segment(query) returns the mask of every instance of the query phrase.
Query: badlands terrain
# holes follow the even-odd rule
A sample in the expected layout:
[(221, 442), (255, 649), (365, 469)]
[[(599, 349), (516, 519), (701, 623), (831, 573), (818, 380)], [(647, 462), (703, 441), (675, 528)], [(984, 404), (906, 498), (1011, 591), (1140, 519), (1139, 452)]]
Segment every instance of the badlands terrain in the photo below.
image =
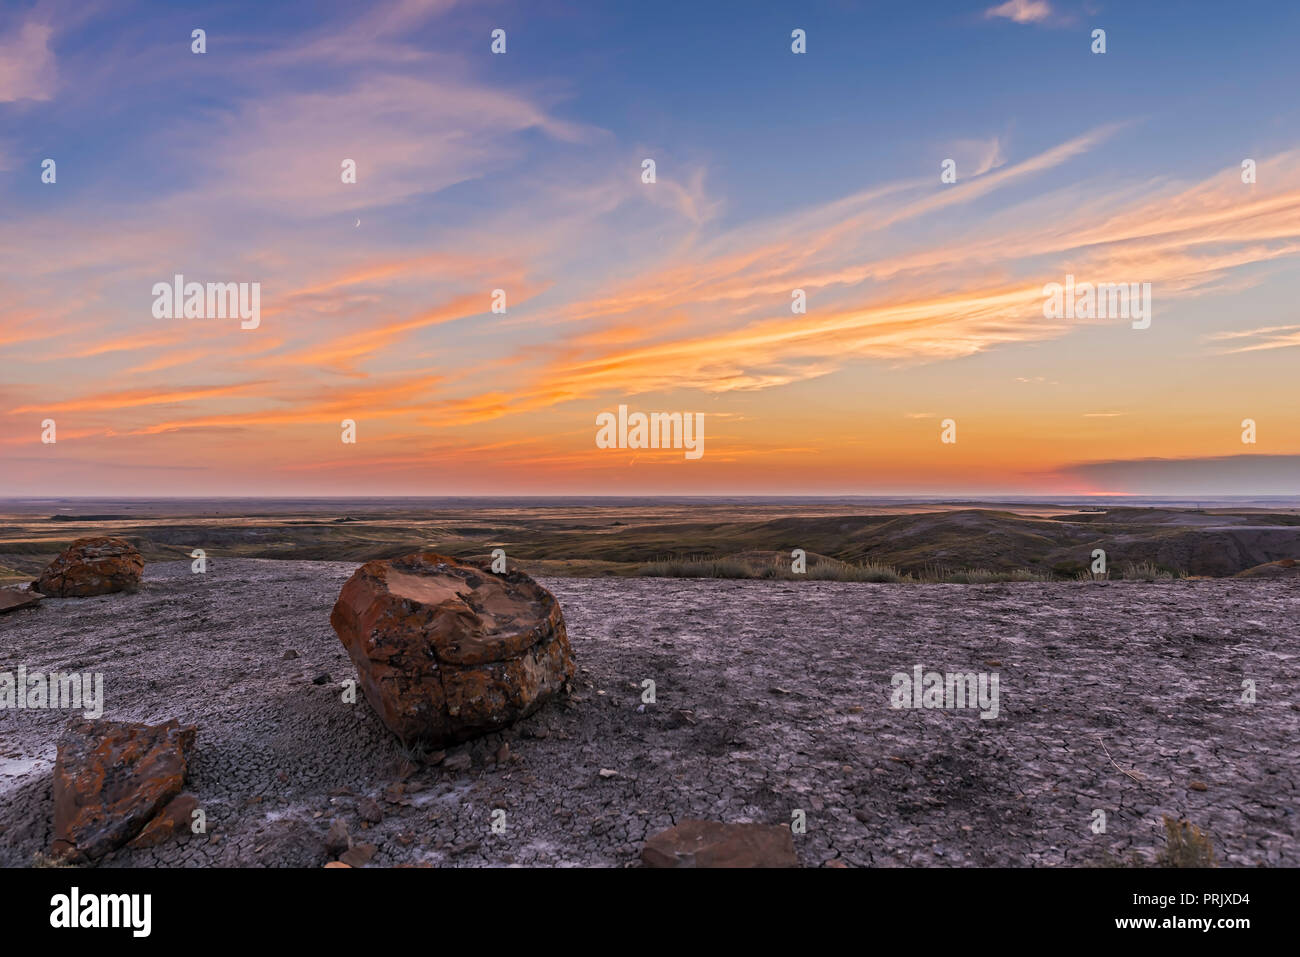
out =
[(1180, 575), (1226, 577), (1281, 560), (1300, 559), (1300, 510), (1292, 504), (1207, 507), (1158, 507), (1110, 502), (1104, 507), (983, 503), (892, 503), (867, 500), (585, 499), (257, 499), (123, 500), (63, 499), (0, 501), (0, 582), (31, 580), (74, 538), (102, 535), (126, 538), (150, 562), (185, 559), (198, 547), (211, 556), (362, 563), (424, 549), (479, 562), (500, 546), (513, 564), (536, 578), (659, 575), (668, 562), (726, 562), (734, 577), (746, 565), (755, 577), (790, 564), (792, 549), (804, 549), (809, 568), (837, 564), (885, 566), (904, 576), (941, 580), (967, 569), (1069, 581), (1089, 569), (1094, 549), (1105, 550), (1114, 579), (1138, 564)]
[[(208, 831), (148, 849), (120, 849), (99, 866), (321, 866), (329, 859), (327, 831), (345, 829), (373, 866), (635, 865), (645, 838), (686, 818), (787, 824), (797, 809), (807, 818), (794, 846), (802, 866), (1073, 866), (1151, 864), (1164, 844), (1163, 815), (1186, 818), (1209, 835), (1222, 866), (1300, 866), (1300, 621), (1295, 579), (997, 583), (981, 585), (619, 578), (542, 578), (563, 608), (578, 669), (574, 690), (508, 730), (432, 755), (405, 751), (361, 699), (345, 704), (340, 685), (356, 673), (329, 623), (330, 608), (358, 563), (215, 558), (197, 575), (187, 560), (147, 564), (139, 593), (46, 601), (0, 617), (0, 668), (103, 673), (107, 718), (152, 722), (174, 718), (200, 727), (188, 785), (207, 815)], [(40, 864), (50, 842), (52, 762), (67, 711), (0, 711), (0, 866)], [(999, 717), (982, 721), (977, 712), (891, 709), (891, 674), (925, 670), (995, 672), (1000, 676)], [(1105, 812), (1105, 833), (1093, 833), (1097, 809)], [(645, 680), (654, 681), (654, 703), (643, 702)], [(1253, 682), (1255, 701), (1243, 701), (1243, 682)]]

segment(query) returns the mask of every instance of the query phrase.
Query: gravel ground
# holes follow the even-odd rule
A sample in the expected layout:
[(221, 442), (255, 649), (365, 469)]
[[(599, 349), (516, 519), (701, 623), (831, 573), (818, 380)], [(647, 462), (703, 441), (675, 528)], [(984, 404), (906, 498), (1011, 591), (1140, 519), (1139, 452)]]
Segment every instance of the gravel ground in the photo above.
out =
[[(1288, 581), (935, 585), (639, 579), (543, 579), (563, 607), (579, 671), (576, 692), (508, 730), (450, 750), (441, 765), (414, 765), (364, 702), (344, 704), (339, 684), (353, 672), (327, 616), (353, 564), (216, 559), (201, 576), (182, 563), (149, 564), (139, 594), (56, 600), (0, 618), (0, 670), (103, 672), (106, 717), (153, 722), (175, 717), (200, 727), (190, 783), (207, 816), (208, 832), (151, 849), (118, 851), (100, 866), (319, 866), (328, 860), (323, 837), (333, 818), (345, 820), (355, 842), (375, 845), (371, 865), (632, 865), (646, 836), (687, 817), (788, 824), (798, 809), (807, 822), (794, 841), (803, 866), (1088, 865), (1136, 855), (1149, 862), (1163, 842), (1162, 814), (1185, 816), (1211, 836), (1222, 865), (1300, 865), (1300, 693), (1300, 591)], [(0, 866), (29, 865), (50, 841), (52, 760), (67, 711), (0, 711)], [(1000, 715), (983, 721), (974, 710), (893, 710), (890, 677), (920, 664), (927, 670), (997, 672)], [(1094, 808), (1106, 812), (1106, 832), (1093, 834)], [(655, 682), (655, 701), (642, 706), (643, 680)], [(1254, 682), (1256, 702), (1241, 700), (1246, 679)]]

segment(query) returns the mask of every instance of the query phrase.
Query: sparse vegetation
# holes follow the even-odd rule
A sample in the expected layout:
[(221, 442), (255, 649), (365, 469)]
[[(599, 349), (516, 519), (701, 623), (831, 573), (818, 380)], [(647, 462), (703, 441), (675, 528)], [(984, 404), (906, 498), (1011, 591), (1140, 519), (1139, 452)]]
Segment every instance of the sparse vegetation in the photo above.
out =
[(1152, 562), (1129, 563), (1122, 567), (1120, 577), (1125, 580), (1155, 581), (1160, 580), (1170, 580), (1183, 577), (1181, 572), (1164, 568)]
[(985, 584), (1007, 582), (1049, 582), (1053, 580), (1052, 574), (1039, 572), (1029, 569), (1015, 569), (1004, 571), (976, 568), (950, 570), (935, 570), (924, 574), (919, 580), (929, 583), (972, 584)]
[(1181, 868), (1204, 868), (1217, 866), (1212, 842), (1208, 835), (1186, 820), (1181, 820), (1163, 816), (1163, 820), (1166, 832), (1166, 846), (1157, 858), (1157, 864), (1162, 867)]
[(722, 559), (695, 559), (687, 558), (656, 561), (642, 566), (637, 574), (654, 577), (689, 578), (719, 578), (742, 579), (775, 576), (765, 576), (749, 566), (738, 561)]
[(1218, 867), (1212, 841), (1208, 835), (1186, 820), (1173, 818), (1162, 814), (1166, 837), (1165, 847), (1155, 853), (1153, 862), (1149, 857), (1145, 860), (1137, 850), (1130, 850), (1127, 855), (1119, 856), (1104, 848), (1088, 866), (1107, 868), (1142, 868), (1151, 866), (1165, 868), (1201, 868)]
[(855, 565), (832, 561), (823, 561), (809, 568), (806, 577), (815, 580), (824, 580), (890, 583), (908, 580), (908, 576), (903, 575), (893, 566), (875, 562), (868, 562), (861, 565)]
[(640, 567), (638, 575), (656, 577), (841, 581), (846, 582), (936, 584), (984, 584), (1006, 582), (1046, 582), (1054, 580), (1052, 575), (1027, 569), (1016, 569), (1005, 571), (975, 568), (969, 569), (947, 569), (936, 566), (927, 568), (916, 574), (903, 573), (893, 566), (872, 561), (856, 564), (823, 558), (814, 562), (810, 556), (806, 573), (796, 573), (791, 570), (790, 561), (782, 558), (761, 561), (709, 558), (677, 558), (654, 561)]
[(31, 865), (34, 868), (74, 868), (75, 866), (63, 858), (49, 855), (39, 851), (33, 854)]

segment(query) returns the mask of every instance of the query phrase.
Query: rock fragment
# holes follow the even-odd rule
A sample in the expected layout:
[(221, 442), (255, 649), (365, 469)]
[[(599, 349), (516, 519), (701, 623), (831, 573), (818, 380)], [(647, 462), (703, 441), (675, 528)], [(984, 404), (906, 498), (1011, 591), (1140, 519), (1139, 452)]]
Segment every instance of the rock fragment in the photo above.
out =
[(127, 845), (132, 848), (143, 848), (156, 846), (181, 835), (192, 833), (193, 813), (199, 806), (197, 796), (187, 793), (182, 793), (168, 803)]
[(700, 820), (686, 820), (649, 838), (643, 847), (641, 858), (645, 866), (655, 868), (786, 868), (798, 866), (791, 831), (785, 826), (750, 823), (728, 823)]
[(14, 587), (0, 588), (0, 614), (20, 610), (37, 606), (46, 595), (33, 589), (25, 589)]
[[(172, 809), (170, 805), (181, 793), (198, 728), (180, 725), (175, 719), (158, 725), (107, 720), (78, 719), (70, 722), (58, 745), (53, 782), (54, 808), (52, 854), (77, 862), (97, 860), (141, 833), (161, 811), (182, 812), (183, 806)], [(149, 839), (163, 839), (169, 830), (168, 822), (160, 822)]]
[(356, 868), (365, 866), (376, 852), (377, 848), (374, 844), (357, 844), (341, 855), (339, 861), (351, 867)]
[(351, 848), (351, 839), (346, 822), (342, 819), (334, 819), (325, 837), (325, 849), (329, 855), (336, 858)]

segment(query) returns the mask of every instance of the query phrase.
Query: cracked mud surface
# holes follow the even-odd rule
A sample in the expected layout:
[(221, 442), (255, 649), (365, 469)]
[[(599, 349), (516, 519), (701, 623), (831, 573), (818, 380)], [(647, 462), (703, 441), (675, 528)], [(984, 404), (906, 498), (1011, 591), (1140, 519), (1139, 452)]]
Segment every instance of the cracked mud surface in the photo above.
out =
[[(217, 559), (199, 576), (185, 562), (148, 564), (139, 594), (56, 600), (0, 618), (0, 670), (103, 672), (106, 718), (199, 724), (189, 786), (207, 815), (208, 832), (151, 849), (119, 851), (99, 866), (320, 866), (328, 860), (324, 836), (333, 818), (345, 820), (355, 842), (376, 846), (369, 866), (631, 865), (645, 837), (688, 817), (787, 824), (795, 808), (806, 812), (807, 832), (794, 837), (804, 867), (839, 859), (848, 866), (1083, 865), (1135, 853), (1148, 862), (1163, 843), (1162, 813), (1186, 817), (1211, 836), (1221, 865), (1300, 865), (1300, 592), (1291, 581), (933, 585), (658, 579), (542, 579), (562, 605), (579, 670), (574, 693), (504, 732), (450, 750), (441, 765), (413, 767), (364, 701), (346, 705), (339, 685), (355, 673), (329, 622), (329, 611), (356, 564)], [(53, 750), (69, 712), (0, 710), (0, 866), (25, 866), (49, 846)], [(935, 671), (996, 671), (1000, 677), (1000, 715), (986, 722), (974, 711), (892, 710), (890, 677), (920, 664)], [(643, 679), (655, 681), (656, 702), (640, 711)], [(1106, 811), (1106, 834), (1090, 830), (1096, 808)], [(505, 810), (505, 834), (492, 833), (495, 809)], [(1255, 682), (1256, 703), (1241, 701), (1246, 679)]]

